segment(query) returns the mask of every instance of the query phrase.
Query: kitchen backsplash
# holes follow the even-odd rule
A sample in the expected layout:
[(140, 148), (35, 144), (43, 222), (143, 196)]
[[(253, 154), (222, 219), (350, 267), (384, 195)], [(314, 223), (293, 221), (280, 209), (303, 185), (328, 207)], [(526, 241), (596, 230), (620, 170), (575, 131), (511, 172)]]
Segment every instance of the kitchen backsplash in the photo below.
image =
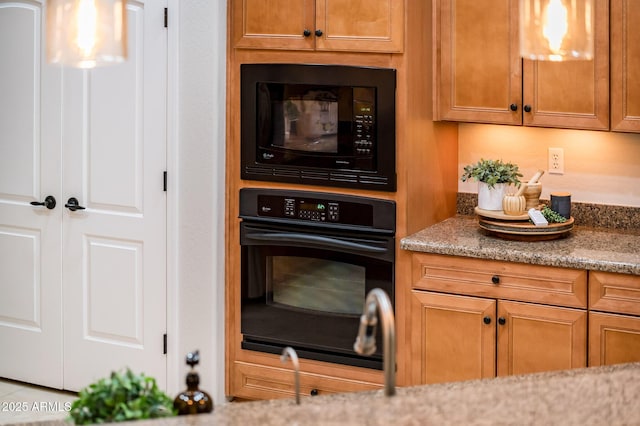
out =
[[(571, 204), (571, 214), (575, 221), (575, 225), (598, 228), (605, 228), (619, 230), (623, 231), (640, 232), (640, 208), (632, 207), (575, 202)], [(477, 193), (469, 193), (459, 192), (457, 195), (457, 213), (463, 215), (475, 215), (474, 209), (477, 205)], [(549, 204), (549, 200), (541, 199), (542, 203)]]

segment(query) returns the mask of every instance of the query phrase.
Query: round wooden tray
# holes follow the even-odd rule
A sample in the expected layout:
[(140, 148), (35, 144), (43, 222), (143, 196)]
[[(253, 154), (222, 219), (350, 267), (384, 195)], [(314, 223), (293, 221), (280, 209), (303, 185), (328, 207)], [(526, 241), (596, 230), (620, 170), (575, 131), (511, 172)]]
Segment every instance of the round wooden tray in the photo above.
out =
[(479, 217), (479, 226), (483, 229), (497, 236), (508, 239), (523, 241), (537, 241), (555, 239), (565, 237), (572, 230), (574, 222), (573, 216), (564, 223), (552, 223), (543, 227), (534, 225), (528, 221), (517, 221), (519, 222), (510, 221), (496, 220)]
[(475, 209), (475, 213), (479, 216), (487, 218), (499, 219), (503, 220), (516, 221), (530, 220), (527, 212), (520, 215), (509, 215), (505, 214), (502, 210), (487, 210), (481, 209), (476, 206)]

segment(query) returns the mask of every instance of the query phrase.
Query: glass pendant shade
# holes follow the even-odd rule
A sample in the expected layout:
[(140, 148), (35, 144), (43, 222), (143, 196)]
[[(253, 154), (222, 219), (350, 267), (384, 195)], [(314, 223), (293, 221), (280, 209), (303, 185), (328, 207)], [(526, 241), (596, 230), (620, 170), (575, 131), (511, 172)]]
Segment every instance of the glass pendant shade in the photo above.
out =
[(573, 60), (588, 60), (593, 59), (594, 51), (594, 26), (595, 0), (520, 0), (520, 52), (522, 57), (526, 59), (558, 61)]
[(46, 22), (47, 26), (47, 59), (49, 63), (60, 64), (71, 67), (86, 68), (123, 62), (127, 56), (127, 39), (126, 0), (47, 0)]

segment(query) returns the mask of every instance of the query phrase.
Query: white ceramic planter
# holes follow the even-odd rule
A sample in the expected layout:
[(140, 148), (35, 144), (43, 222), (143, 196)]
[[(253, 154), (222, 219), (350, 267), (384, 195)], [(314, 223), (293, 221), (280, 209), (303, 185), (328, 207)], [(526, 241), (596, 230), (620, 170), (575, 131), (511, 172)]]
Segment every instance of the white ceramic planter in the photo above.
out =
[(487, 184), (483, 182), (478, 182), (478, 208), (485, 210), (499, 211), (503, 210), (502, 202), (508, 185), (504, 183), (495, 184), (493, 188), (489, 188)]

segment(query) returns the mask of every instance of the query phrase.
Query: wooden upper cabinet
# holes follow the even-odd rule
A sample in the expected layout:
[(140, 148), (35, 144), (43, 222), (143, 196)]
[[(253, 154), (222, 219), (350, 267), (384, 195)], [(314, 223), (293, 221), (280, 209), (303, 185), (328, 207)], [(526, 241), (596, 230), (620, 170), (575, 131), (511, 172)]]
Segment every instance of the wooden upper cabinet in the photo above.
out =
[[(269, 49), (314, 50), (314, 39), (312, 34), (315, 29), (315, 0), (232, 0), (230, 4), (232, 15), (234, 47), (243, 48)], [(305, 36), (305, 30), (311, 31), (309, 36)]]
[[(597, 130), (609, 130), (609, 0), (596, 0), (595, 27), (595, 44), (594, 59), (590, 61), (574, 61), (558, 62), (523, 60), (523, 101), (524, 105), (523, 124), (530, 126), (554, 127)], [(532, 110), (527, 113), (527, 104)]]
[[(521, 124), (522, 119), (521, 104), (521, 61), (518, 54), (517, 24), (517, 1), (505, 0), (493, 0), (489, 8), (486, 3), (475, 0), (437, 0), (434, 19), (436, 32), (434, 53), (435, 57), (434, 88), (436, 95), (434, 109), (437, 120), (480, 122), (506, 124)], [(516, 110), (510, 108), (513, 103)]]
[(404, 0), (233, 0), (231, 4), (233, 16), (233, 46), (237, 48), (297, 50), (347, 51), (370, 52), (402, 52), (404, 39)]
[(434, 103), (435, 119), (457, 121), (599, 130), (607, 130), (609, 126), (609, 25), (608, 0), (596, 0), (596, 41), (595, 58), (591, 61), (570, 61), (558, 63), (522, 60), (519, 53), (518, 2), (506, 0), (494, 1), (491, 8), (472, 0), (438, 0), (434, 19), (436, 30), (434, 55), (436, 97)]
[(615, 131), (632, 132), (640, 132), (640, 33), (637, 29), (640, 25), (640, 3), (636, 0), (613, 0), (611, 4), (611, 114), (612, 118), (611, 129)]

